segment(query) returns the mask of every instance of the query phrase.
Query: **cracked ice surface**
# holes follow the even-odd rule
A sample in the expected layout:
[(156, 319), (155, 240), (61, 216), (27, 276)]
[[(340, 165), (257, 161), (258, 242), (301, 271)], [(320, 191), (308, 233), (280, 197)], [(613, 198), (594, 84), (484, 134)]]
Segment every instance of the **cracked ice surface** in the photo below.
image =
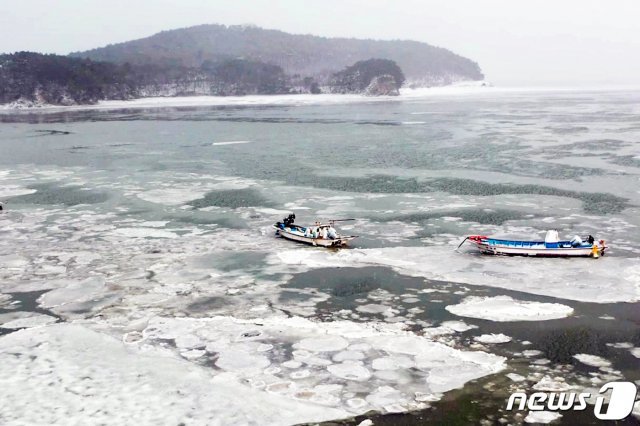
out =
[(540, 263), (528, 259), (486, 256), (482, 257), (466, 254), (452, 253), (455, 245), (440, 247), (399, 247), (376, 249), (356, 249), (334, 252), (298, 249), (284, 250), (269, 257), (272, 264), (285, 264), (298, 271), (322, 267), (387, 266), (403, 274), (431, 279), (475, 285), (482, 285), (571, 300), (599, 303), (632, 302), (640, 300), (640, 259), (607, 257), (597, 261), (584, 262), (580, 260), (566, 263), (566, 259), (546, 259), (543, 269)]
[[(82, 205), (63, 209), (32, 207), (27, 215), (11, 214), (0, 218), (5, 238), (13, 241), (12, 252), (2, 252), (0, 292), (44, 291), (35, 302), (70, 323), (47, 325), (54, 317), (40, 316), (5, 318), (11, 326), (34, 327), (0, 337), (3, 381), (9, 383), (1, 396), (13, 410), (0, 416), (15, 415), (25, 419), (42, 419), (46, 423), (64, 422), (101, 409), (114, 418), (157, 424), (161, 411), (154, 407), (169, 406), (185, 419), (192, 414), (195, 423), (290, 423), (341, 418), (373, 409), (392, 412), (423, 408), (447, 391), (503, 369), (506, 358), (482, 352), (463, 351), (431, 340), (427, 328), (423, 337), (405, 330), (405, 324), (361, 323), (347, 321), (315, 322), (301, 317), (315, 314), (315, 305), (329, 297), (318, 293), (305, 302), (282, 300), (280, 285), (292, 277), (288, 265), (267, 263), (262, 239), (287, 247), (285, 243), (265, 235), (197, 225), (185, 225), (179, 229), (165, 221), (121, 216)], [(459, 321), (446, 321), (433, 332), (450, 333), (474, 327)], [(33, 408), (23, 396), (32, 394), (42, 405)], [(231, 402), (224, 395), (242, 395), (242, 404)], [(169, 245), (159, 232), (175, 234)], [(47, 384), (60, 382), (65, 386), (51, 390)], [(287, 409), (293, 417), (275, 418)], [(190, 407), (206, 407), (205, 411), (193, 413)], [(207, 319), (211, 309), (221, 316)], [(382, 306), (371, 303), (374, 312)], [(119, 398), (129, 393), (130, 401)], [(227, 264), (231, 255), (235, 263)]]
[[(483, 352), (461, 351), (406, 331), (399, 324), (363, 323), (340, 321), (320, 323), (297, 317), (244, 320), (231, 317), (218, 317), (198, 319), (163, 318), (155, 317), (142, 332), (145, 344), (173, 339), (178, 350), (202, 348), (217, 367), (246, 381), (252, 387), (292, 398), (350, 410), (353, 414), (369, 410), (402, 411), (427, 407), (415, 397), (429, 393), (435, 395), (461, 386), (468, 381), (501, 371), (505, 366), (505, 358)], [(354, 397), (364, 400), (356, 408), (352, 408)], [(391, 387), (395, 392), (386, 392)]]
[(338, 408), (325, 407), (256, 390), (240, 384), (231, 374), (212, 374), (211, 370), (178, 358), (169, 352), (147, 346), (140, 349), (134, 349), (113, 338), (78, 325), (61, 324), (16, 332), (0, 338), (0, 384), (0, 401), (0, 416), (5, 422), (19, 424), (69, 424), (69, 420), (97, 424), (207, 424), (216, 425), (239, 424), (289, 424), (301, 421), (320, 421), (346, 416), (347, 412)]

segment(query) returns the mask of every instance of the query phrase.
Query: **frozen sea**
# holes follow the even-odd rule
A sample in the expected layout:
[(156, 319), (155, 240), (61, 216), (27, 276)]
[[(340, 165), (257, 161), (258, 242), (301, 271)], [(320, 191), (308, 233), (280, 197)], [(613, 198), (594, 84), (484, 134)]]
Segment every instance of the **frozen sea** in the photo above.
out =
[[(560, 390), (597, 392), (602, 384), (615, 380), (640, 381), (640, 91), (502, 90), (477, 88), (464, 91), (426, 91), (389, 99), (330, 96), (314, 97), (194, 98), (107, 103), (91, 108), (0, 111), (0, 200), (6, 204), (0, 222), (0, 424), (221, 424), (289, 424), (331, 421), (355, 424), (370, 418), (375, 424), (412, 424), (521, 423), (543, 419), (559, 424), (598, 424), (592, 411), (536, 414), (505, 410), (509, 393)], [(457, 245), (465, 235), (478, 234), (528, 239), (543, 237), (546, 229), (558, 229), (563, 237), (592, 234), (606, 240), (611, 250), (601, 259), (540, 259), (484, 257)], [(358, 218), (339, 229), (360, 236), (349, 249), (331, 250), (303, 246), (276, 238), (270, 225), (292, 211), (300, 224), (335, 218)], [(638, 424), (633, 416), (620, 424)]]

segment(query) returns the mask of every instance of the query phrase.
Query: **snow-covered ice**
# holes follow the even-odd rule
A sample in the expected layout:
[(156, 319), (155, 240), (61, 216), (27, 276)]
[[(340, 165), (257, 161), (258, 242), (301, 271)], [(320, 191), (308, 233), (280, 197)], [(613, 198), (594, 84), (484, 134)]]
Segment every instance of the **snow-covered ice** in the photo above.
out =
[(466, 254), (452, 254), (452, 247), (431, 246), (427, 247), (398, 247), (344, 250), (335, 252), (299, 249), (283, 250), (268, 257), (272, 264), (287, 265), (299, 271), (327, 267), (349, 267), (386, 266), (406, 275), (451, 282), (494, 287), (571, 300), (599, 303), (632, 302), (640, 300), (640, 258), (605, 257), (598, 262), (568, 262), (564, 259), (546, 259), (544, 264), (531, 259), (502, 257), (479, 257)]
[(0, 328), (10, 329), (29, 328), (36, 327), (53, 323), (57, 321), (57, 319), (49, 315), (30, 312), (11, 320), (4, 322), (5, 323), (0, 322)]
[(575, 354), (574, 357), (579, 361), (584, 364), (595, 367), (611, 367), (611, 362), (601, 357), (595, 355), (587, 354)]
[(38, 191), (35, 189), (27, 188), (16, 185), (4, 184), (0, 189), (0, 200), (12, 197), (23, 195), (33, 194)]
[(237, 144), (246, 144), (251, 142), (252, 141), (243, 140), (239, 140), (237, 141), (229, 141), (213, 142), (212, 145), (213, 146), (236, 145)]
[(445, 308), (450, 312), (459, 316), (477, 318), (495, 321), (533, 321), (557, 319), (567, 317), (573, 313), (573, 309), (568, 306), (556, 303), (549, 303), (533, 302), (516, 300), (508, 296), (484, 297), (471, 296), (466, 298), (460, 303), (456, 305), (450, 305)]
[[(189, 346), (199, 343), (209, 354), (217, 357), (216, 366), (253, 384), (261, 383), (273, 392), (295, 398), (303, 392), (309, 401), (327, 404), (357, 413), (370, 409), (386, 411), (424, 408), (423, 403), (415, 399), (415, 392), (438, 394), (461, 386), (468, 381), (501, 371), (505, 366), (505, 358), (483, 352), (461, 351), (404, 330), (403, 324), (359, 323), (347, 321), (320, 323), (298, 317), (245, 320), (229, 317), (214, 317), (198, 319), (153, 318), (143, 332), (145, 345), (157, 340), (175, 340), (186, 335), (191, 336)], [(349, 391), (356, 383), (364, 403), (355, 408)], [(379, 391), (380, 386), (394, 387), (394, 392)], [(331, 393), (318, 392), (323, 386), (331, 386)], [(287, 347), (292, 349), (290, 356), (282, 356), (289, 351)], [(271, 345), (268, 351), (262, 350), (266, 345)]]
[(158, 229), (154, 227), (146, 227), (130, 228), (122, 227), (124, 228), (119, 228), (113, 231), (112, 230), (113, 234), (120, 236), (124, 236), (132, 238), (156, 238), (171, 239), (179, 237), (176, 233), (166, 230), (162, 229)]
[(70, 420), (84, 424), (178, 424), (187, 420), (187, 424), (211, 424), (286, 425), (294, 423), (323, 421), (348, 416), (348, 412), (338, 408), (322, 406), (253, 389), (242, 385), (233, 374), (213, 374), (210, 369), (180, 359), (166, 351), (148, 346), (138, 349), (105, 335), (79, 325), (61, 324), (24, 330), (0, 337), (0, 382), (4, 384), (0, 388), (0, 417), (9, 424), (68, 424)]
[(524, 422), (529, 423), (548, 424), (552, 422), (561, 418), (563, 415), (557, 412), (547, 411), (529, 411), (528, 415), (525, 417)]
[(475, 340), (481, 343), (492, 344), (508, 343), (512, 340), (511, 337), (505, 335), (501, 333), (496, 334), (485, 334), (478, 336), (474, 337), (474, 341)]

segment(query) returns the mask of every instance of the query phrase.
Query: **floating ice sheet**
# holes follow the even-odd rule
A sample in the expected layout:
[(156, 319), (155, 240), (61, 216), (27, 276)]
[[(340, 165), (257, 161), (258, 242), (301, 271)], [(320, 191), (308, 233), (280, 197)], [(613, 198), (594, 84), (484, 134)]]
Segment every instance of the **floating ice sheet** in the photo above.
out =
[(508, 343), (512, 340), (511, 337), (505, 335), (501, 333), (497, 334), (485, 334), (478, 336), (474, 337), (474, 341), (475, 340), (481, 343), (492, 344)]
[(605, 257), (596, 261), (592, 259), (537, 259), (481, 256), (453, 252), (454, 246), (433, 247), (401, 247), (370, 249), (355, 249), (332, 252), (321, 250), (298, 249), (284, 250), (270, 257), (271, 263), (289, 265), (300, 270), (325, 267), (345, 267), (388, 266), (400, 273), (431, 279), (476, 285), (482, 285), (572, 300), (599, 303), (631, 302), (640, 300), (640, 258)]
[(107, 336), (78, 325), (62, 324), (24, 330), (0, 337), (0, 401), (0, 417), (8, 424), (67, 424), (71, 421), (80, 424), (133, 424), (146, 425), (169, 424), (210, 424), (285, 425), (302, 422), (315, 422), (349, 416), (347, 411), (271, 394), (242, 385), (230, 374), (213, 375), (210, 370), (174, 356), (170, 353), (150, 347), (140, 350)]
[[(296, 399), (304, 395), (304, 399), (348, 410), (355, 414), (369, 410), (398, 411), (425, 408), (424, 402), (416, 399), (416, 392), (437, 398), (437, 394), (462, 386), (468, 381), (500, 371), (505, 367), (504, 358), (483, 352), (461, 351), (404, 330), (403, 325), (378, 323), (357, 323), (346, 321), (319, 323), (298, 317), (243, 320), (230, 317), (215, 317), (199, 319), (153, 318), (143, 333), (145, 344), (173, 339), (180, 350), (186, 343), (181, 343), (188, 335), (189, 347), (206, 348), (207, 356), (214, 357), (217, 367), (242, 378), (257, 387)], [(355, 391), (360, 402), (355, 403), (352, 396)]]
[(584, 364), (595, 367), (611, 367), (611, 362), (601, 357), (595, 355), (587, 354), (575, 354), (573, 357)]
[(212, 146), (221, 146), (228, 145), (245, 144), (249, 143), (252, 141), (244, 140), (239, 140), (237, 141), (230, 141), (214, 142), (213, 141)]
[(0, 189), (0, 200), (5, 199), (12, 197), (31, 194), (32, 194), (38, 191), (35, 189), (27, 188), (16, 185), (10, 185), (4, 184)]
[(562, 414), (556, 412), (546, 411), (530, 411), (528, 415), (526, 416), (524, 420), (526, 423), (530, 423), (547, 424), (552, 422), (562, 417)]
[(20, 315), (15, 318), (2, 323), (2, 319), (0, 319), (0, 328), (11, 329), (28, 328), (40, 326), (50, 324), (55, 322), (58, 320), (56, 318), (49, 315), (30, 312), (19, 312), (25, 315)]
[(446, 309), (453, 314), (460, 316), (484, 319), (495, 321), (532, 321), (547, 320), (567, 317), (573, 313), (573, 309), (568, 306), (556, 303), (550, 303), (532, 302), (515, 300), (509, 296), (481, 297), (472, 296), (464, 299), (460, 304), (447, 306)]

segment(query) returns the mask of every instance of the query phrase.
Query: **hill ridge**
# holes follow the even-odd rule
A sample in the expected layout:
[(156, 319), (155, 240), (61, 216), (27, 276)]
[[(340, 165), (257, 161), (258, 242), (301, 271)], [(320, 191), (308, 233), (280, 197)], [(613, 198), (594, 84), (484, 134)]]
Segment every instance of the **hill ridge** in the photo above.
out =
[(477, 63), (445, 48), (418, 41), (402, 39), (388, 40), (317, 36), (309, 34), (293, 34), (275, 29), (266, 29), (250, 25), (201, 24), (196, 26), (167, 30), (139, 39), (109, 45), (81, 52), (72, 52), (69, 56), (89, 58), (96, 61), (167, 66), (199, 67), (208, 61), (217, 62), (237, 58), (255, 60), (280, 66), (287, 74), (314, 77), (322, 82), (332, 74), (358, 61), (373, 58), (392, 59), (401, 67), (407, 78), (408, 85), (419, 86), (442, 85), (464, 80), (480, 80), (484, 77)]

